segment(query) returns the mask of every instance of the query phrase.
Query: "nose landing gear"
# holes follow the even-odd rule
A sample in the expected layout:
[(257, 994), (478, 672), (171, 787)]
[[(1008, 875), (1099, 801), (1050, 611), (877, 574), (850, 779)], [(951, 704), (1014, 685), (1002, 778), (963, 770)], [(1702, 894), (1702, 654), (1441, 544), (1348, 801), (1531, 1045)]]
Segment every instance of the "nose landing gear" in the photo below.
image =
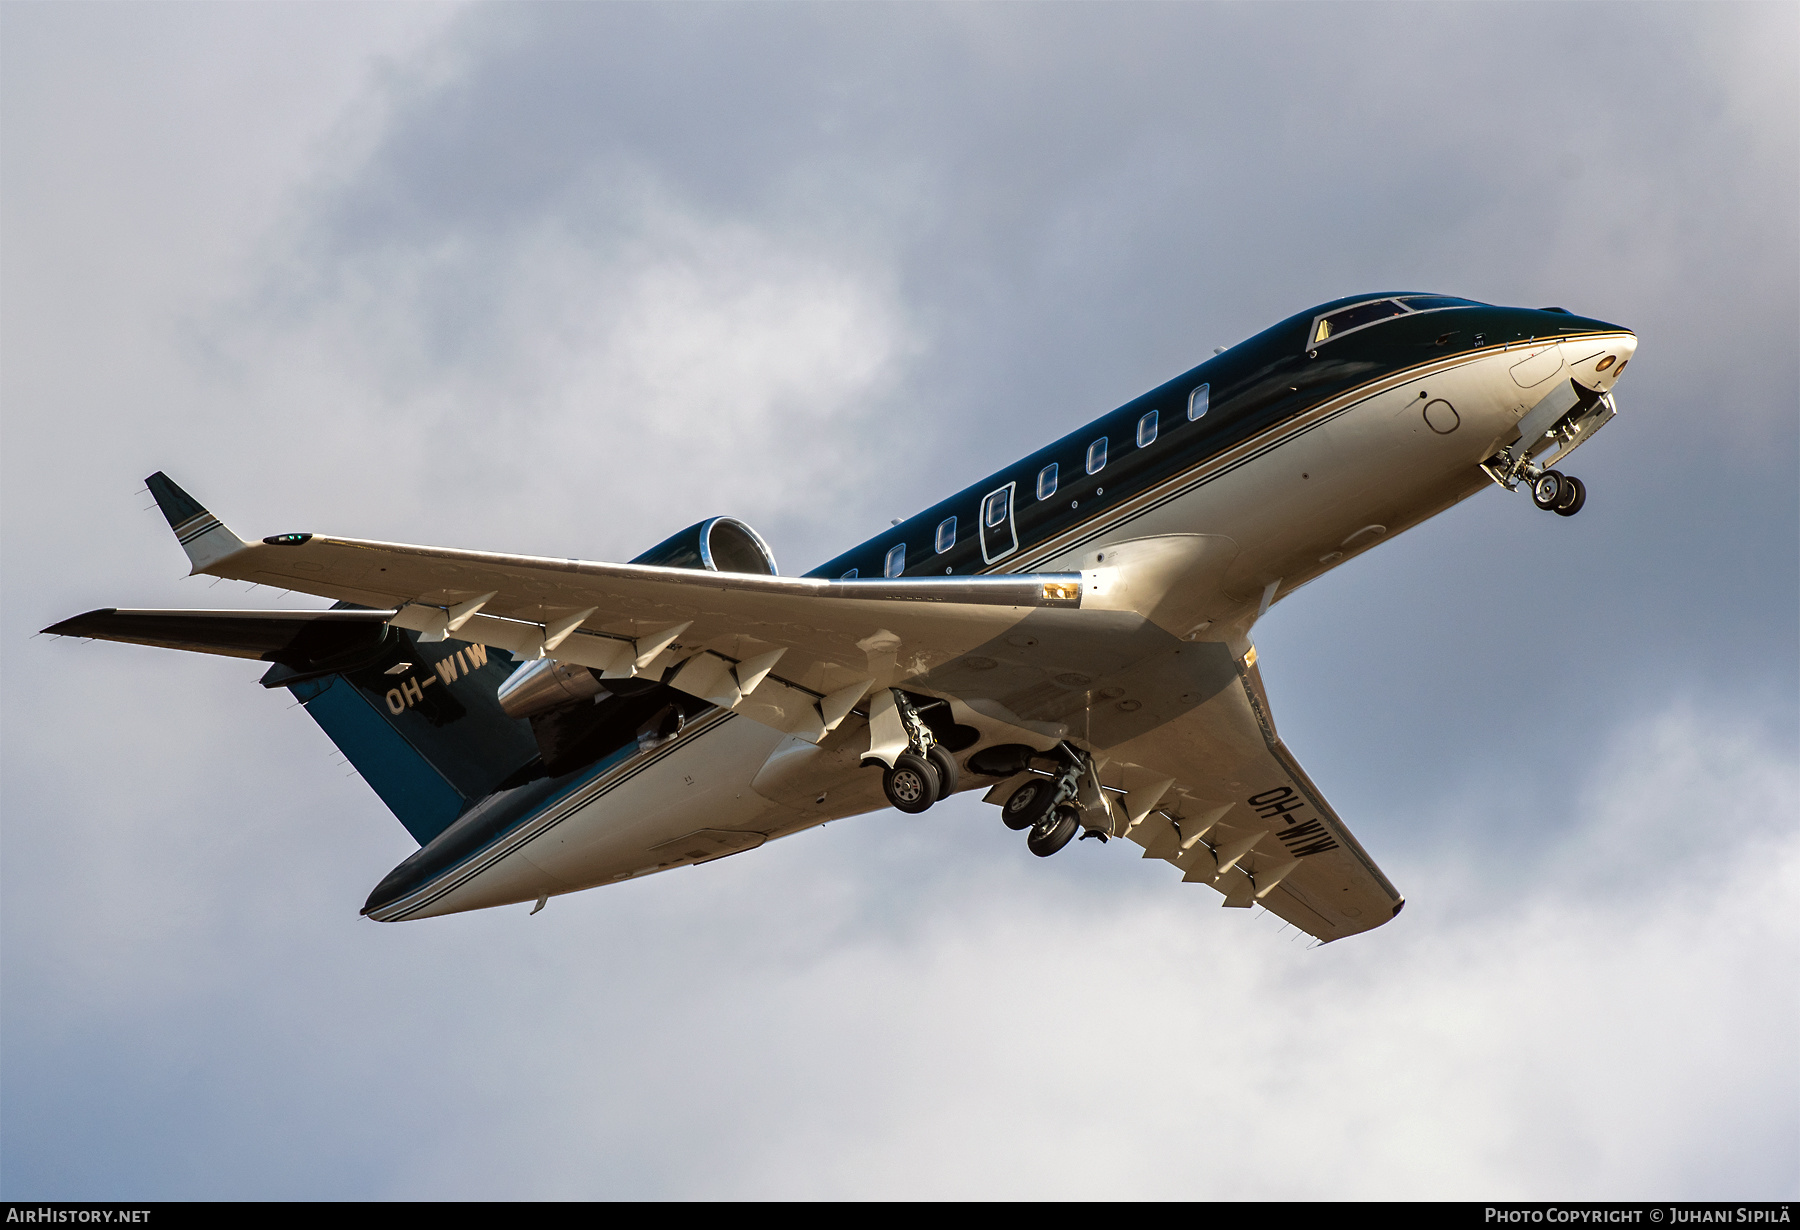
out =
[[(1497, 484), (1510, 491), (1525, 483), (1536, 507), (1565, 516), (1574, 516), (1585, 505), (1586, 489), (1582, 481), (1552, 468), (1615, 416), (1617, 408), (1610, 393), (1601, 393), (1572, 383), (1563, 392), (1548, 397), (1520, 421), (1520, 439), (1483, 462), (1480, 468)], [(1552, 447), (1556, 450), (1540, 465), (1531, 460), (1531, 451)]]
[(1482, 468), (1500, 485), (1513, 491), (1522, 483), (1526, 486), (1536, 507), (1566, 517), (1575, 515), (1586, 503), (1586, 487), (1580, 479), (1553, 469), (1543, 468), (1521, 458), (1516, 462), (1509, 462), (1503, 454), (1486, 464)]
[(1533, 479), (1531, 485), (1532, 500), (1538, 508), (1565, 516), (1573, 516), (1584, 506), (1586, 494), (1585, 486), (1580, 479), (1562, 474), (1555, 470), (1543, 470)]

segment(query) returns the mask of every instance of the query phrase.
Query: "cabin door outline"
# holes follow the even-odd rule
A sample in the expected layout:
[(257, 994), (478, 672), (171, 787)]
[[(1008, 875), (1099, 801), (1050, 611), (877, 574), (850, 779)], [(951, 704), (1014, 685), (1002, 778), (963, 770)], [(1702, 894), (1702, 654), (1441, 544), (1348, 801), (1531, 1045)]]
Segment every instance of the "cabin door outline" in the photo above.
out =
[(1015, 517), (1016, 500), (1015, 496), (1016, 482), (1010, 482), (983, 497), (978, 516), (978, 527), (984, 563), (991, 564), (1016, 552), (1019, 548)]

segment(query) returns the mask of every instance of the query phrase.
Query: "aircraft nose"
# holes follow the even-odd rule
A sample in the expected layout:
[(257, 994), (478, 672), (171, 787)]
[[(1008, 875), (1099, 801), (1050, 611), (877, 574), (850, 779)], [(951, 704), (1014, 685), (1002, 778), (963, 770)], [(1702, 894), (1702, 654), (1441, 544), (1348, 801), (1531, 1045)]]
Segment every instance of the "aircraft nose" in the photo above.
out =
[(1570, 376), (1582, 386), (1604, 392), (1610, 390), (1635, 353), (1636, 335), (1622, 329), (1618, 334), (1585, 337), (1560, 343)]

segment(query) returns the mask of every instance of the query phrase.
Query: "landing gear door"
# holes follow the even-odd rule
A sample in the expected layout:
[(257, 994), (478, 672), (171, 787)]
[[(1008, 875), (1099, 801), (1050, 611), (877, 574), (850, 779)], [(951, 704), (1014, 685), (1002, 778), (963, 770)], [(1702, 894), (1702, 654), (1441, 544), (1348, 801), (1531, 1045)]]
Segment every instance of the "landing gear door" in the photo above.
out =
[(984, 562), (991, 564), (1016, 552), (1018, 545), (1014, 513), (1014, 494), (1016, 483), (1010, 483), (986, 495), (982, 502), (979, 520), (979, 530)]

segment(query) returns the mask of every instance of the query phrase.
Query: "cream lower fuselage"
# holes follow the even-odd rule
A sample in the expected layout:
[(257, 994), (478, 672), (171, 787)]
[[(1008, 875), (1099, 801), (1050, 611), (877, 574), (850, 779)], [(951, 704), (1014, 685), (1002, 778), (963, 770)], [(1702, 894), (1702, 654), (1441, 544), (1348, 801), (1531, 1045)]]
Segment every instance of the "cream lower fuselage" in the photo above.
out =
[[(1303, 584), (1492, 484), (1481, 464), (1520, 438), (1521, 419), (1556, 391), (1575, 386), (1605, 394), (1636, 348), (1630, 331), (1565, 315), (1488, 308), (1482, 323), (1510, 317), (1454, 352), (1402, 353), (1379, 371), (1112, 503), (980, 569), (992, 572), (1105, 572), (1107, 550), (1148, 540), (1188, 541), (1204, 583), (1189, 585), (1155, 615), (1160, 627), (1189, 640), (1223, 641), (1241, 656), (1257, 617)], [(859, 766), (868, 744), (867, 726), (849, 722), (817, 746), (719, 709), (694, 718), (675, 737), (607, 767), (501, 838), (401, 897), (367, 911), (378, 920), (399, 920), (530, 901), (725, 856), (828, 821), (885, 808), (880, 772)], [(1337, 304), (1285, 323), (1311, 331)], [(1089, 745), (1087, 750), (1129, 757), (1129, 747)], [(989, 786), (994, 779), (963, 775), (963, 789)], [(1104, 696), (1107, 680), (1096, 676), (1088, 690)]]

